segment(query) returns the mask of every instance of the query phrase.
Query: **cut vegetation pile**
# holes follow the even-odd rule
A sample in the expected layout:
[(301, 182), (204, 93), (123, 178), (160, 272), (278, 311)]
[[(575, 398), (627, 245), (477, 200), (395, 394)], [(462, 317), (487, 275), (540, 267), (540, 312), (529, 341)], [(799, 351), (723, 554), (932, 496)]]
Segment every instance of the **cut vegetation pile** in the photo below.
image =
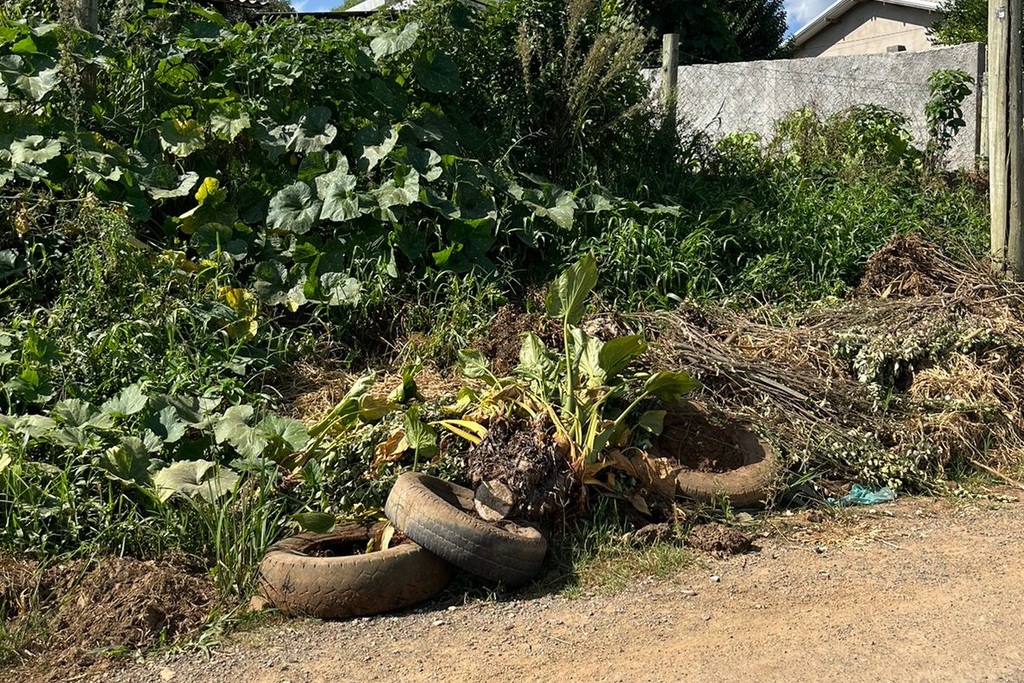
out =
[(916, 488), (926, 486), (934, 475), (970, 462), (1018, 476), (1019, 454), (1024, 448), (1023, 396), (1019, 390), (1024, 376), (1024, 287), (991, 278), (983, 262), (959, 267), (935, 247), (916, 236), (895, 238), (872, 256), (860, 285), (848, 300), (832, 305), (823, 304), (781, 320), (779, 312), (767, 308), (741, 314), (722, 306), (684, 306), (674, 312), (645, 315), (641, 319), (658, 329), (663, 353), (656, 354), (658, 364), (687, 367), (705, 385), (699, 399), (759, 424), (785, 453), (796, 472), (829, 480), (851, 480)]

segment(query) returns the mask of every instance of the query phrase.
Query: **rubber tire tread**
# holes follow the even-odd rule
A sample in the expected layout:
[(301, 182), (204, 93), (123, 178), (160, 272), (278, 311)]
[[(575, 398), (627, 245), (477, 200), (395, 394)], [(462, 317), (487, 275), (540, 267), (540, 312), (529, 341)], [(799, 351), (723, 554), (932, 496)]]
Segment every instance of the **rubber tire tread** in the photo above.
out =
[(779, 470), (777, 458), (774, 450), (766, 446), (764, 459), (723, 473), (713, 473), (685, 470), (677, 473), (676, 482), (680, 492), (685, 497), (703, 503), (713, 503), (723, 497), (728, 497), (730, 504), (735, 507), (761, 507), (768, 501)]
[(307, 554), (314, 548), (330, 543), (366, 543), (370, 536), (370, 528), (360, 525), (346, 525), (326, 534), (307, 532), (282, 540), (269, 548), (260, 564), (258, 580), (263, 595), (286, 616), (306, 616), (335, 619), (372, 615), (404, 608), (431, 598), (447, 586), (454, 575), (454, 568), (442, 559), (413, 542), (408, 542), (380, 551), (358, 555), (319, 557)]
[(398, 478), (385, 503), (385, 516), (408, 537), (452, 564), (470, 573), (515, 587), (524, 584), (540, 570), (547, 550), (547, 543), (543, 535), (533, 527), (504, 522), (512, 531), (480, 519), (473, 511), (473, 492), (466, 488), (420, 473), (406, 472)]

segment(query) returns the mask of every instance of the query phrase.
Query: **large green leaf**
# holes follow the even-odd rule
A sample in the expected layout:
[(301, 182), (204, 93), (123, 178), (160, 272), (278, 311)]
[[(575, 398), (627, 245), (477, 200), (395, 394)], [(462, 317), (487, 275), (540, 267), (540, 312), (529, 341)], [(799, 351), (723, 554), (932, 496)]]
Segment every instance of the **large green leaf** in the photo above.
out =
[(644, 389), (647, 394), (653, 395), (667, 402), (678, 402), (682, 396), (700, 387), (700, 383), (685, 372), (675, 372), (663, 371), (652, 376), (646, 381)]
[(187, 196), (195, 186), (199, 178), (196, 172), (191, 171), (179, 176), (177, 172), (171, 165), (160, 165), (155, 168), (143, 183), (147, 191), (153, 199), (160, 200)]
[(399, 138), (401, 126), (396, 125), (379, 129), (372, 127), (364, 128), (357, 133), (355, 142), (359, 151), (358, 161), (360, 169), (365, 172), (371, 171), (394, 150)]
[(291, 139), (288, 144), (288, 149), (302, 153), (319, 152), (324, 150), (335, 138), (337, 134), (337, 128), (328, 122), (332, 113), (327, 107), (317, 106), (307, 111), (299, 120)]
[(56, 428), (56, 421), (49, 417), (38, 415), (25, 415), (15, 418), (6, 418), (13, 421), (13, 425), (12, 429), (27, 437), (34, 439), (38, 439), (43, 438)]
[(547, 316), (562, 319), (566, 324), (573, 325), (578, 324), (582, 317), (586, 307), (587, 300), (597, 282), (597, 267), (595, 258), (591, 255), (586, 255), (560, 275), (550, 286), (545, 302)]
[(413, 72), (419, 84), (429, 92), (444, 93), (457, 91), (461, 84), (457, 67), (455, 63), (449, 56), (442, 52), (435, 52), (431, 51), (417, 59), (413, 67)]
[(259, 423), (258, 427), (269, 440), (273, 452), (264, 454), (274, 460), (279, 460), (285, 456), (289, 455), (306, 447), (310, 440), (309, 430), (300, 422), (292, 418), (270, 414)]
[(419, 25), (413, 21), (400, 30), (390, 30), (375, 38), (371, 42), (370, 49), (375, 59), (379, 59), (406, 51), (413, 46), (419, 33)]
[(609, 340), (601, 347), (598, 359), (600, 365), (609, 380), (613, 379), (629, 366), (630, 362), (643, 353), (647, 348), (647, 343), (641, 335), (630, 335)]
[(179, 461), (156, 472), (152, 478), (159, 500), (166, 501), (175, 495), (184, 495), (190, 497), (199, 497), (209, 502), (215, 502), (222, 497), (232, 492), (238, 481), (239, 475), (229, 468), (217, 465), (207, 460)]
[(316, 224), (320, 214), (321, 202), (315, 198), (311, 188), (306, 183), (297, 182), (283, 188), (271, 198), (267, 219), (270, 227), (276, 230), (298, 234), (306, 233)]
[(158, 412), (148, 418), (144, 422), (145, 426), (152, 431), (166, 443), (174, 443), (180, 440), (184, 436), (186, 428), (186, 424), (180, 417), (177, 411), (173, 406), (167, 405)]
[(142, 487), (148, 485), (150, 478), (148, 469), (151, 463), (151, 458), (148, 450), (142, 440), (136, 437), (125, 437), (119, 445), (110, 448), (97, 458), (95, 464), (106, 472), (108, 476), (116, 480)]
[(344, 222), (360, 216), (359, 199), (355, 192), (356, 184), (356, 176), (350, 173), (347, 158), (338, 152), (334, 157), (336, 166), (332, 171), (318, 176), (315, 180), (318, 195), (323, 201), (321, 219), (339, 222)]
[(600, 362), (600, 354), (603, 348), (603, 343), (599, 339), (588, 337), (580, 328), (572, 327), (570, 333), (569, 355), (574, 367), (578, 367), (588, 378), (587, 386), (591, 388), (601, 387), (607, 383), (608, 377)]
[(411, 173), (404, 178), (401, 185), (396, 179), (389, 179), (373, 192), (379, 207), (383, 211), (388, 211), (394, 206), (407, 206), (417, 201), (419, 197), (419, 174)]
[(184, 158), (195, 152), (205, 148), (205, 138), (202, 125), (198, 121), (191, 119), (187, 120), (173, 119), (164, 122), (160, 129), (160, 138), (162, 147), (176, 156)]
[(141, 384), (132, 384), (122, 390), (116, 397), (105, 402), (102, 406), (102, 411), (110, 415), (117, 417), (124, 417), (133, 415), (143, 410), (148, 403), (148, 399)]
[(187, 234), (191, 234), (210, 224), (218, 224), (231, 227), (237, 219), (237, 213), (233, 205), (227, 201), (228, 193), (226, 188), (221, 188), (218, 179), (206, 176), (194, 195), (198, 205), (181, 216), (182, 228)]
[(536, 201), (523, 201), (526, 205), (531, 207), (535, 215), (549, 219), (559, 227), (565, 230), (571, 229), (574, 223), (575, 212), (577, 207), (574, 195), (567, 191), (560, 191), (551, 204), (550, 199), (546, 193), (534, 192)]
[(356, 177), (351, 173), (348, 158), (342, 152), (334, 152), (326, 159), (331, 167), (330, 171), (316, 177), (315, 182), (318, 196), (322, 199), (326, 199), (327, 189), (336, 184), (340, 184), (345, 191), (353, 191), (356, 186)]
[(159, 411), (171, 406), (181, 420), (188, 424), (202, 428), (208, 426), (208, 413), (217, 407), (218, 399), (197, 398), (192, 396), (172, 395), (155, 396), (151, 401), (152, 409)]
[(354, 305), (359, 303), (362, 297), (362, 287), (359, 281), (342, 273), (332, 272), (322, 274), (319, 278), (328, 306)]
[(241, 133), (250, 127), (251, 123), (249, 115), (246, 112), (235, 109), (225, 109), (211, 115), (210, 120), (210, 128), (211, 132), (223, 140), (232, 141)]
[(486, 359), (480, 351), (473, 349), (465, 349), (457, 351), (458, 362), (460, 369), (465, 376), (472, 379), (485, 379), (493, 384), (494, 376), (490, 370), (489, 365)]
[(57, 418), (61, 425), (68, 428), (95, 429), (105, 430), (113, 428), (114, 424), (112, 417), (89, 402), (78, 399), (66, 399), (55, 404), (51, 412), (51, 416)]
[(42, 100), (60, 84), (59, 67), (52, 68), (38, 71), (35, 75), (25, 74), (18, 76), (15, 81), (16, 85), (30, 101), (38, 102)]
[(432, 428), (420, 419), (420, 406), (416, 404), (407, 409), (403, 416), (403, 424), (406, 442), (415, 452), (415, 458), (431, 458), (439, 453), (436, 434)]
[(650, 410), (642, 414), (637, 421), (637, 426), (655, 435), (660, 435), (664, 427), (664, 419), (667, 413), (665, 410)]
[(61, 145), (59, 140), (46, 138), (41, 135), (30, 135), (22, 139), (14, 141), (10, 146), (11, 160), (12, 164), (42, 164), (60, 155)]
[(316, 533), (328, 533), (333, 530), (336, 525), (337, 520), (335, 516), (327, 513), (315, 512), (309, 513), (296, 513), (290, 518), (297, 523), (301, 530)]
[(228, 442), (242, 457), (256, 457), (262, 455), (270, 441), (266, 433), (251, 424), (255, 411), (251, 405), (243, 404), (229, 407), (215, 426), (214, 431), (215, 440), (219, 443)]
[(525, 333), (519, 354), (519, 363), (516, 369), (516, 373), (536, 381), (541, 391), (553, 380), (557, 370), (557, 363), (545, 345), (535, 333), (531, 331)]
[(255, 281), (253, 289), (261, 300), (270, 305), (283, 305), (294, 311), (307, 302), (305, 288), (307, 276), (304, 264), (298, 263), (289, 270), (284, 264), (276, 261), (261, 261), (256, 266), (254, 270)]

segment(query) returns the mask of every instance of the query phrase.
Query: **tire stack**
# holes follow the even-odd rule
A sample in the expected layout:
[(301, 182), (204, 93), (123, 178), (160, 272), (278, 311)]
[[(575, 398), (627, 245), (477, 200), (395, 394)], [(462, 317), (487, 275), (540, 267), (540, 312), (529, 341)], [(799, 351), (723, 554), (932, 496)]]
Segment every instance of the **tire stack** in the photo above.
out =
[(427, 475), (409, 472), (399, 476), (388, 497), (384, 514), (410, 541), (375, 553), (322, 556), (325, 548), (366, 544), (372, 534), (370, 528), (357, 525), (342, 527), (327, 534), (303, 533), (272, 545), (260, 565), (259, 580), (263, 595), (286, 616), (311, 616), (323, 618), (361, 617), (404, 608), (433, 597), (448, 585), (457, 568), (512, 587), (522, 586), (540, 570), (548, 547), (545, 538), (536, 528), (508, 521), (486, 522), (476, 515), (473, 491)]

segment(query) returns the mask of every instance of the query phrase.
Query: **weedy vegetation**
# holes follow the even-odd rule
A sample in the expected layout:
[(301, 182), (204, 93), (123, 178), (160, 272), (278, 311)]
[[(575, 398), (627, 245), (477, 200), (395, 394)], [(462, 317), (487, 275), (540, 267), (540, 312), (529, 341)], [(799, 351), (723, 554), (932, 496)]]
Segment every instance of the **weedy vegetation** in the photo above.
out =
[[(50, 563), (111, 554), (144, 560), (183, 556), (212, 577), (221, 606), (243, 605), (254, 589), (254, 569), (268, 543), (299, 526), (316, 527), (340, 517), (375, 519), (391, 480), (409, 466), (452, 478), (464, 476), (466, 451), (487, 432), (469, 408), (490, 405), (551, 421), (553, 438), (576, 477), (619, 501), (631, 491), (621, 449), (659, 426), (656, 399), (674, 401), (699, 385), (679, 369), (650, 369), (646, 338), (631, 333), (600, 341), (580, 324), (592, 292), (603, 307), (625, 313), (695, 301), (742, 308), (770, 302), (795, 311), (852, 291), (869, 256), (895, 234), (920, 234), (962, 256), (985, 251), (987, 196), (971, 174), (945, 172), (938, 163), (963, 119), (958, 106), (972, 85), (955, 72), (934, 76), (929, 141), (913, 141), (900, 115), (867, 105), (825, 118), (806, 110), (785, 118), (770, 139), (738, 134), (717, 141), (663, 124), (642, 71), (647, 35), (635, 17), (617, 4), (582, 0), (511, 0), (479, 12), (447, 0), (392, 18), (340, 21), (289, 18), (235, 23), (199, 4), (147, 0), (104, 3), (100, 33), (84, 32), (72, 14), (56, 5), (14, 1), (0, 16), (0, 555)], [(557, 345), (527, 333), (514, 378), (496, 377), (472, 345), (502, 304), (542, 308), (560, 329)], [(285, 378), (303, 363), (327, 363), (353, 371), (353, 379), (325, 414), (294, 414)], [(46, 647), (39, 605), (8, 618), (0, 633), (0, 660), (28, 660)], [(457, 360), (476, 385), (424, 398), (416, 379), (423, 359), (447, 374)], [(652, 572), (679, 561), (681, 551), (651, 550)], [(882, 372), (865, 364), (870, 341), (846, 349), (862, 372)], [(832, 460), (801, 466), (799, 476), (827, 471)], [(533, 293), (553, 280), (547, 299), (538, 306)], [(602, 543), (571, 533), (581, 549)]]

